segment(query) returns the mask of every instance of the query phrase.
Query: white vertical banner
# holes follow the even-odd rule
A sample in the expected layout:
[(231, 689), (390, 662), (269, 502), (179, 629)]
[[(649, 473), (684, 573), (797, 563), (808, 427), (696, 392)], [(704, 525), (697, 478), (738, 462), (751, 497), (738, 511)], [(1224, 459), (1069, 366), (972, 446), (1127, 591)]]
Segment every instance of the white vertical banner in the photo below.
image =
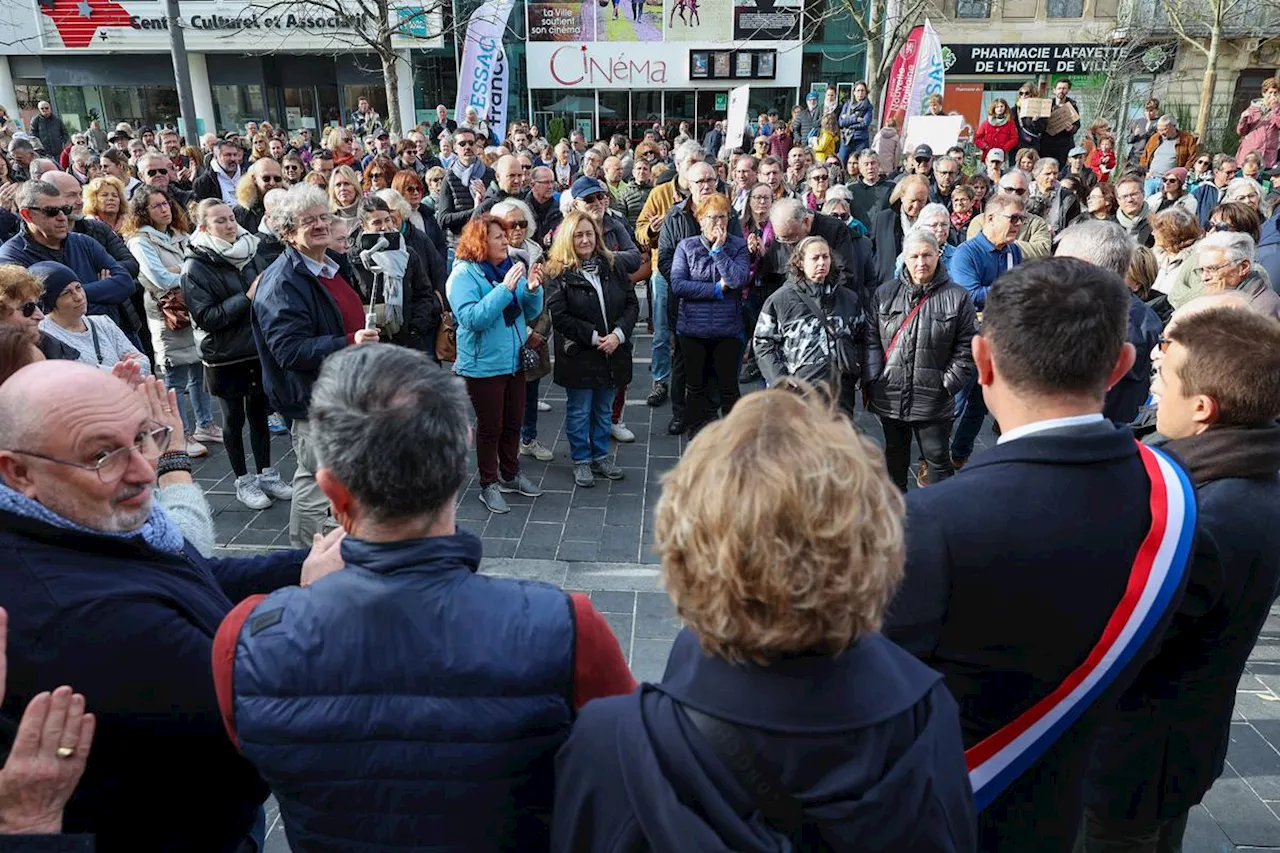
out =
[(923, 24), (919, 47), (916, 56), (916, 67), (911, 94), (906, 113), (907, 117), (919, 116), (924, 110), (927, 99), (934, 94), (942, 95), (944, 91), (944, 69), (941, 43), (937, 32), (926, 17)]
[(462, 123), (467, 107), (474, 107), (481, 117), (488, 121), (491, 140), (498, 141), (505, 137), (507, 110), (507, 91), (509, 74), (503, 40), (507, 21), (512, 11), (514, 0), (484, 0), (471, 16), (468, 22), (461, 65), (458, 76), (458, 92), (455, 108), (455, 119)]
[(728, 97), (726, 141), (731, 151), (743, 146), (747, 121), (750, 86), (743, 85), (730, 90)]

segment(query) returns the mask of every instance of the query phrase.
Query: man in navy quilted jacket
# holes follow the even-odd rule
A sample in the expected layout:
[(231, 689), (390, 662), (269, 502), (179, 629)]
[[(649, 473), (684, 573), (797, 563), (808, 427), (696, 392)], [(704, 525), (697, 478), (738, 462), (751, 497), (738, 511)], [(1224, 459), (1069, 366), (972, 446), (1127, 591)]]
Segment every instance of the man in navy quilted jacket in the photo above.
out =
[(635, 686), (615, 637), (587, 598), (545, 584), (480, 575), (481, 542), (455, 525), (456, 494), (466, 481), (471, 407), (462, 383), (415, 350), (373, 343), (329, 355), (313, 388), (310, 416), (319, 466), (315, 475), (347, 535), (340, 548), (347, 567), (312, 584), (248, 599), (230, 613), (215, 638), (214, 672), (223, 718), (233, 739), (275, 792), (294, 853), (313, 851), (536, 851), (548, 848), (554, 753), (566, 738), (577, 709), (594, 697), (627, 693)]

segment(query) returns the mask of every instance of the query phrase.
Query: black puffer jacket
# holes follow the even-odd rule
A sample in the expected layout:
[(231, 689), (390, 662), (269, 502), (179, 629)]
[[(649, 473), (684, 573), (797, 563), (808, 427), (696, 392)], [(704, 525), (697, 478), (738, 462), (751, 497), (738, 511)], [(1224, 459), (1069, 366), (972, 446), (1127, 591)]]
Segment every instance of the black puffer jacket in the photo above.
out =
[(257, 358), (257, 350), (252, 336), (251, 303), (246, 294), (253, 282), (268, 266), (260, 255), (256, 255), (240, 270), (220, 255), (203, 248), (189, 245), (183, 265), (181, 278), (183, 294), (195, 327), (201, 361), (207, 365), (225, 365)]
[[(434, 357), (435, 338), (441, 315), (441, 307), (425, 264), (414, 248), (406, 243), (409, 258), (402, 284), (404, 323), (389, 342), (428, 353)], [(358, 253), (353, 251), (350, 257), (355, 278), (353, 284), (367, 310), (376, 276), (358, 260)], [(380, 282), (374, 304), (381, 304), (385, 301)], [(384, 331), (384, 341), (388, 340)]]
[[(601, 315), (601, 301), (595, 289), (579, 270), (568, 270), (547, 281), (546, 308), (551, 317), (554, 334), (554, 383), (567, 388), (620, 388), (630, 383), (632, 378), (632, 333), (639, 314), (638, 298), (625, 270), (617, 263), (600, 268), (600, 276), (604, 297), (605, 315)], [(592, 332), (603, 338), (615, 329), (621, 330), (625, 342), (607, 357), (592, 342)]]
[[(932, 282), (922, 288), (916, 288), (903, 279), (891, 280), (876, 290), (873, 308), (880, 346), (885, 355), (878, 378), (870, 383), (869, 410), (877, 415), (909, 422), (922, 422), (951, 418), (954, 414), (954, 396), (966, 383), (975, 370), (970, 344), (976, 329), (976, 310), (967, 291), (950, 281), (941, 264)], [(904, 328), (904, 323), (923, 297), (927, 301)], [(890, 344), (896, 334), (898, 339), (890, 350)]]

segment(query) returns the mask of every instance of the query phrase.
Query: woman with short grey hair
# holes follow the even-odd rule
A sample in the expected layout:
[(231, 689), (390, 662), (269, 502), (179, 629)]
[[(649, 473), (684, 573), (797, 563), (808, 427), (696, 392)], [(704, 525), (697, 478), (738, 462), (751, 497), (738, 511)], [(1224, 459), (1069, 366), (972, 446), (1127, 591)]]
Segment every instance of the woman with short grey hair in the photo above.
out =
[(1262, 215), (1265, 195), (1264, 189), (1257, 181), (1247, 177), (1237, 177), (1230, 181), (1224, 191), (1220, 204), (1231, 202), (1238, 202), (1247, 204)]
[(968, 383), (975, 369), (970, 345), (976, 329), (976, 310), (968, 291), (950, 280), (945, 266), (940, 263), (940, 243), (932, 231), (918, 226), (904, 235), (900, 276), (877, 289), (869, 312), (883, 357), (880, 373), (869, 383), (867, 408), (880, 419), (884, 434), (886, 462), (891, 478), (903, 492), (907, 489), (911, 439), (914, 434), (928, 468), (921, 466), (921, 485), (926, 475), (936, 482), (954, 475), (949, 452), (955, 395)]

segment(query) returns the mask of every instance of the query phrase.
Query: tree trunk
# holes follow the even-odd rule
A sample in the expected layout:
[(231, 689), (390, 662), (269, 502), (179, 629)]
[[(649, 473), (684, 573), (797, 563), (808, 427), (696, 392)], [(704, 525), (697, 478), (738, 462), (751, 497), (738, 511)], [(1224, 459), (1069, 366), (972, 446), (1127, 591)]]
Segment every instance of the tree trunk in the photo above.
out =
[(1216, 21), (1211, 32), (1209, 49), (1206, 59), (1206, 67), (1202, 82), (1202, 87), (1195, 129), (1195, 135), (1203, 146), (1212, 105), (1216, 80), (1216, 67), (1219, 57), (1221, 33), (1221, 25)]
[(398, 84), (398, 77), (400, 72), (398, 58), (391, 46), (390, 34), (386, 34), (384, 42), (384, 48), (381, 52), (381, 61), (384, 74), (384, 82), (387, 99), (387, 107), (386, 126), (390, 132), (399, 134), (402, 138), (406, 130), (400, 126), (400, 110)]
[[(885, 16), (886, 12), (886, 0), (870, 0), (867, 30), (868, 37), (865, 44), (865, 77), (871, 97), (880, 97), (883, 102), (883, 94), (880, 90), (884, 82), (880, 67), (883, 61)], [(856, 11), (856, 4), (850, 4), (852, 8)]]

